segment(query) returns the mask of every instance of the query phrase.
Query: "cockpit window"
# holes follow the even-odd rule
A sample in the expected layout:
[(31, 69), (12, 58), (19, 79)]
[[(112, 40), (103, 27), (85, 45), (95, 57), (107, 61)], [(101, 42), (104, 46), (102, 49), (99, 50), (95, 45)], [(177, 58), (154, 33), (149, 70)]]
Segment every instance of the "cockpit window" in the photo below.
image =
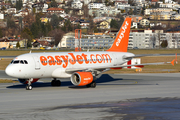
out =
[(18, 64), (19, 62), (19, 60), (16, 60), (12, 63), (14, 64)]
[(29, 64), (28, 63), (25, 59), (24, 62), (25, 64)]
[(11, 65), (14, 61), (13, 59), (11, 62)]
[(13, 60), (12, 59), (11, 64), (27, 64), (29, 63), (25, 60)]
[(20, 63), (23, 64), (24, 64), (23, 60), (21, 60)]

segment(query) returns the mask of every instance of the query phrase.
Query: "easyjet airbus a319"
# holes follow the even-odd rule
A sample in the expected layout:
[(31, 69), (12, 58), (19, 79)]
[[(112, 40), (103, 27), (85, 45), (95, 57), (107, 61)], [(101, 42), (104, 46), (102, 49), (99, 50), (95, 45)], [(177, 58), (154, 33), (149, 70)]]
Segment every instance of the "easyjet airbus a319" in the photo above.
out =
[(129, 65), (122, 65), (125, 63), (132, 59), (132, 58), (136, 57), (138, 57), (133, 54), (127, 52), (128, 43), (131, 24), (131, 18), (126, 18), (120, 30), (117, 35), (113, 44), (111, 48), (106, 51), (81, 52), (62, 52), (40, 53), (30, 53), (21, 55), (16, 57), (7, 67), (5, 71), (7, 75), (17, 78), (21, 83), (26, 84), (27, 84), (26, 89), (31, 91), (32, 87), (32, 83), (36, 82), (41, 78), (53, 78), (52, 82), (51, 83), (52, 86), (59, 86), (61, 85), (61, 81), (56, 79), (61, 78), (70, 78), (71, 82), (76, 86), (79, 86), (96, 87), (96, 81), (95, 83), (96, 76), (97, 76), (103, 72), (112, 69), (121, 69), (124, 67), (135, 66), (142, 67), (143, 65), (147, 65), (149, 64)]

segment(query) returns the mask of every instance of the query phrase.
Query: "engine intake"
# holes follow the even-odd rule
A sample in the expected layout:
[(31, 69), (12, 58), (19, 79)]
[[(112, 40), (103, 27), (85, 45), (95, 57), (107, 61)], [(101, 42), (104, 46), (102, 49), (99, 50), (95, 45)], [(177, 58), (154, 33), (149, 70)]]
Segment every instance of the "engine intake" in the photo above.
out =
[(91, 83), (93, 81), (93, 77), (91, 73), (92, 72), (77, 72), (73, 73), (71, 77), (71, 81), (74, 85), (79, 86), (84, 86)]

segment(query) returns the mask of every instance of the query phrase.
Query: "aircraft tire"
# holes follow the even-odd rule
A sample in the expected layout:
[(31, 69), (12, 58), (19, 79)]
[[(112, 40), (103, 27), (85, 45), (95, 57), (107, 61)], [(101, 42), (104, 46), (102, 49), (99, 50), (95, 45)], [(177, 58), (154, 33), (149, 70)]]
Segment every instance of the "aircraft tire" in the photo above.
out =
[(88, 88), (91, 88), (89, 87), (94, 88), (96, 87), (96, 82), (94, 80), (93, 82), (85, 86)]
[(61, 86), (61, 81), (60, 80), (56, 80), (55, 82), (55, 86)]
[(95, 88), (96, 86), (96, 82), (93, 81), (90, 85), (91, 88)]
[(32, 86), (31, 85), (27, 85), (26, 88), (26, 90), (32, 90)]

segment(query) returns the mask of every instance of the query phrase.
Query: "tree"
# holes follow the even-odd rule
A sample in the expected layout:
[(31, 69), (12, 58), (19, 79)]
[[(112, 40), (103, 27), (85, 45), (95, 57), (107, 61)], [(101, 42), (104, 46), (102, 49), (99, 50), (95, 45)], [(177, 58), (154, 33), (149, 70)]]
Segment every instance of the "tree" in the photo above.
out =
[(4, 37), (3, 36), (3, 34), (1, 28), (0, 29), (0, 38)]
[(162, 49), (163, 48), (165, 48), (169, 45), (168, 44), (167, 40), (163, 40), (161, 44)]
[(19, 40), (16, 44), (16, 48), (20, 48), (20, 45)]
[(16, 28), (15, 22), (8, 17), (7, 20), (7, 27), (10, 28)]
[(118, 24), (116, 20), (112, 19), (110, 23), (110, 27), (113, 28), (118, 29)]
[(153, 48), (155, 48), (156, 43), (156, 39), (155, 35), (152, 35), (150, 39), (152, 47)]
[(52, 0), (50, 4), (49, 3), (49, 8), (54, 7), (56, 7), (57, 9), (58, 5), (57, 2), (54, 0)]
[(1, 10), (3, 11), (3, 14), (6, 9), (6, 7), (4, 5)]
[(53, 29), (57, 28), (57, 27), (59, 24), (59, 19), (57, 15), (55, 14), (53, 14), (51, 18), (51, 24), (53, 28)]
[(33, 46), (31, 45), (32, 39), (32, 34), (29, 28), (25, 27), (23, 31), (21, 33), (21, 37), (25, 39), (27, 39), (26, 49), (27, 48)]
[(62, 38), (64, 34), (64, 33), (61, 29), (57, 29), (57, 28), (53, 30), (49, 33), (49, 36), (54, 37), (55, 41), (54, 40), (54, 44), (56, 47), (59, 43), (59, 41), (60, 43)]
[(19, 10), (21, 9), (23, 5), (22, 0), (18, 0), (17, 2), (16, 0), (16, 9)]
[(137, 15), (137, 8), (135, 6), (133, 13), (135, 15)]

